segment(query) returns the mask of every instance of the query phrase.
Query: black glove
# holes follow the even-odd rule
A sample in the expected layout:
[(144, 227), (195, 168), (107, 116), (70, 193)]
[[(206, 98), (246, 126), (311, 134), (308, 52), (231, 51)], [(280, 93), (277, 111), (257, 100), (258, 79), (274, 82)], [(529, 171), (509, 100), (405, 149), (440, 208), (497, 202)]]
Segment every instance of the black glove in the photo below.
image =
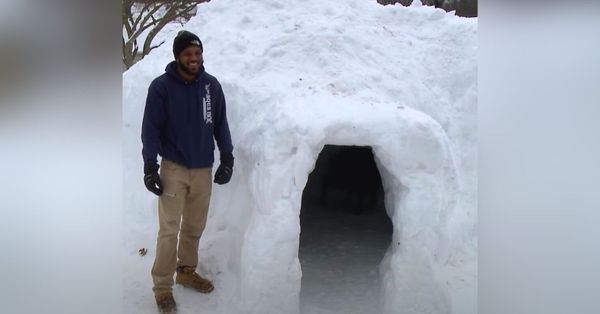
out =
[(229, 182), (231, 178), (233, 171), (234, 158), (231, 152), (222, 152), (220, 158), (221, 162), (215, 174), (214, 182), (221, 185)]
[(216, 183), (221, 185), (229, 182), (231, 178), (233, 172), (233, 168), (230, 167), (223, 164), (220, 164), (215, 174), (214, 181)]
[(158, 196), (162, 195), (163, 191), (163, 187), (158, 172), (158, 165), (144, 165), (144, 183), (147, 189)]

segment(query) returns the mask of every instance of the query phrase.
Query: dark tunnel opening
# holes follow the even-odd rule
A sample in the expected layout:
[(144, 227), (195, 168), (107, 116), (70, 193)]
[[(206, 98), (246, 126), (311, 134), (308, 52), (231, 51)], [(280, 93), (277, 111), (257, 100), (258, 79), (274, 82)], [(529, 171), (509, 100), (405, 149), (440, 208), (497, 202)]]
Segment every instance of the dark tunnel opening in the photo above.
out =
[(300, 215), (301, 232), (300, 239), (299, 257), (303, 273), (302, 277), (300, 299), (301, 313), (377, 313), (379, 306), (379, 265), (391, 240), (393, 227), (385, 210), (384, 195), (381, 178), (375, 162), (371, 146), (349, 146), (325, 145), (316, 162), (314, 170), (310, 174), (303, 194)]

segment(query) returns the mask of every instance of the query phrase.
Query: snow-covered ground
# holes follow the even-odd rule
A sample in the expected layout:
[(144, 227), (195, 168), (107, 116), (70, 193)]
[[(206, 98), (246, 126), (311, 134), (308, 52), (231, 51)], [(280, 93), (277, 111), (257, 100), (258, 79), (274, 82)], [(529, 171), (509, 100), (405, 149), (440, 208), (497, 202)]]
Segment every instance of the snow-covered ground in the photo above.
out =
[[(310, 292), (326, 291), (310, 278), (311, 265), (319, 267), (319, 253), (301, 262), (301, 231), (300, 212), (302, 192), (323, 144), (371, 146), (383, 181), (387, 213), (393, 225), (392, 245), (382, 248), (385, 252), (375, 277), (357, 278), (360, 283), (379, 286), (381, 301), (374, 306), (383, 313), (476, 313), (477, 212), (476, 191), (477, 20), (460, 18), (431, 7), (382, 6), (367, 0), (329, 1), (234, 0), (205, 3), (184, 28), (198, 34), (204, 44), (205, 69), (221, 81), (228, 103), (228, 115), (235, 149), (236, 165), (231, 183), (214, 187), (207, 228), (200, 244), (200, 272), (215, 280), (216, 291), (204, 296), (175, 286), (174, 293), (181, 313), (298, 313), (301, 308), (311, 313)], [(148, 85), (172, 59), (171, 40), (123, 73), (124, 228), (123, 261), (125, 266), (124, 303), (125, 313), (150, 313), (155, 311), (150, 274), (157, 231), (156, 198), (143, 187), (140, 132), (141, 120)], [(361, 308), (364, 298), (335, 299), (351, 291), (342, 289), (327, 301), (347, 304), (351, 308)], [(163, 38), (173, 38), (180, 28), (164, 30)], [(136, 252), (144, 246), (149, 254), (141, 256)], [(319, 277), (329, 279), (326, 268), (316, 267), (324, 272)], [(339, 229), (331, 227), (332, 235), (343, 236)]]

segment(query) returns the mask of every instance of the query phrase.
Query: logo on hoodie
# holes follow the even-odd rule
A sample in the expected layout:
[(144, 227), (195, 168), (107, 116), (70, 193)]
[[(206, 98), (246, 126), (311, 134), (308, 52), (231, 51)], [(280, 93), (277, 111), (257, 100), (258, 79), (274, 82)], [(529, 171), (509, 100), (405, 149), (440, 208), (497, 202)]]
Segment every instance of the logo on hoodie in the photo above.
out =
[(211, 97), (210, 92), (210, 84), (205, 84), (205, 89), (206, 93), (204, 98), (203, 99), (203, 114), (204, 120), (206, 124), (213, 124), (212, 115)]

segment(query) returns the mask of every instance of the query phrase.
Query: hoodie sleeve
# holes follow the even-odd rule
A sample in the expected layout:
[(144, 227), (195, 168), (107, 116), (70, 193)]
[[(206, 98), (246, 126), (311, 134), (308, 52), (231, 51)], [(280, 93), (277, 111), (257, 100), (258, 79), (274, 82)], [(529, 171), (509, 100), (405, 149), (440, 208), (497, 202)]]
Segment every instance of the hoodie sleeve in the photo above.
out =
[(221, 86), (217, 81), (216, 85), (215, 98), (215, 109), (214, 132), (214, 136), (217, 142), (218, 147), (221, 154), (226, 153), (232, 153), (233, 149), (231, 137), (226, 114), (226, 103), (224, 95)]
[(160, 151), (161, 145), (161, 140), (162, 132), (164, 128), (166, 119), (165, 104), (165, 96), (164, 92), (161, 92), (160, 87), (157, 81), (153, 81), (149, 87), (145, 107), (142, 125), (142, 132), (141, 136), (143, 145), (142, 154), (145, 165), (157, 166), (157, 156)]

